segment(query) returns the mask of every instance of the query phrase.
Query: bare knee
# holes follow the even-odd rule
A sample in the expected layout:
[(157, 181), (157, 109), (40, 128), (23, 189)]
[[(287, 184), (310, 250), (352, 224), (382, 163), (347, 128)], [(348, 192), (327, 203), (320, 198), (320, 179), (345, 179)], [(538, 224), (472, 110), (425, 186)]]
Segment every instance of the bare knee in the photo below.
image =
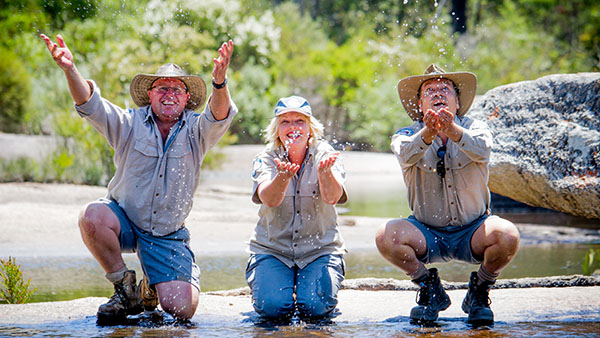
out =
[(406, 245), (410, 244), (412, 237), (416, 235), (414, 226), (410, 224), (406, 225), (407, 221), (396, 219), (388, 221), (377, 230), (375, 239), (377, 247), (381, 250), (384, 249), (389, 249), (395, 246), (402, 245)]
[(519, 245), (520, 237), (519, 232), (515, 225), (511, 222), (505, 219), (501, 219), (493, 224), (493, 229), (492, 234), (495, 243), (507, 253), (513, 253), (517, 251)]
[(508, 250), (512, 252), (516, 252), (519, 246), (520, 236), (518, 230), (514, 224), (508, 221), (505, 221), (502, 227), (502, 234), (500, 237), (500, 245), (504, 247)]
[(106, 205), (94, 202), (87, 205), (83, 211), (79, 214), (79, 225), (82, 235), (92, 238), (96, 236), (98, 229), (105, 227), (114, 230), (119, 229), (118, 220)]
[(160, 304), (163, 310), (177, 318), (186, 320), (192, 318), (198, 306), (199, 293), (198, 289), (189, 283), (180, 281), (170, 281), (172, 282), (161, 283), (156, 286), (158, 293)]

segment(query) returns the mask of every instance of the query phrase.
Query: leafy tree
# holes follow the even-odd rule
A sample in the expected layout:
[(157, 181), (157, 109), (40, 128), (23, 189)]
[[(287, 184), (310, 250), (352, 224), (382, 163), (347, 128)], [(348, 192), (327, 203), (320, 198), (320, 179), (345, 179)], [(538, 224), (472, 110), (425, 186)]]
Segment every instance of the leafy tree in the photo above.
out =
[(2, 75), (0, 78), (0, 130), (7, 132), (21, 132), (24, 128), (23, 124), (25, 112), (29, 102), (29, 97), (31, 89), (30, 84), (30, 77), (25, 67), (15, 54), (0, 47), (0, 72)]

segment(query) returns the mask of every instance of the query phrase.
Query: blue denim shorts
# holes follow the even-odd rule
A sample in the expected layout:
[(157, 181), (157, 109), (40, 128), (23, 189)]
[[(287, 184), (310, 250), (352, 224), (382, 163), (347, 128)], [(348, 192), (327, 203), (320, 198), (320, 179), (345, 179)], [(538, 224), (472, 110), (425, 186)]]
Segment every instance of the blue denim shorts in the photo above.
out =
[(113, 200), (102, 198), (98, 201), (108, 206), (119, 219), (121, 231), (120, 236), (121, 251), (130, 253), (136, 252), (144, 273), (148, 278), (150, 285), (164, 282), (175, 281), (184, 281), (190, 283), (200, 290), (200, 269), (195, 263), (194, 255), (189, 246), (190, 235), (186, 227), (166, 236), (158, 237), (142, 230), (133, 224), (127, 216), (122, 208)]
[(481, 263), (484, 257), (475, 257), (472, 251), (471, 244), (471, 239), (476, 230), (483, 224), (488, 217), (498, 217), (496, 216), (490, 216), (487, 212), (469, 224), (456, 226), (436, 227), (430, 226), (420, 222), (412, 215), (405, 219), (419, 229), (423, 234), (426, 240), (427, 250), (427, 254), (419, 259), (425, 264), (439, 262), (447, 262), (453, 260), (458, 260), (476, 264)]

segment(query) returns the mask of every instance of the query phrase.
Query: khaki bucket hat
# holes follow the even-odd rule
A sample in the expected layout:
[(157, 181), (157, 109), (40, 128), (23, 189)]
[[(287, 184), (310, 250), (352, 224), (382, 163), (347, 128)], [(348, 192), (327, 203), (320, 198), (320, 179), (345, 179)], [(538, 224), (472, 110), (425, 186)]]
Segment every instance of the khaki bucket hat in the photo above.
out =
[(154, 81), (160, 78), (174, 78), (182, 81), (187, 88), (190, 97), (186, 105), (187, 109), (195, 110), (203, 106), (206, 100), (206, 86), (201, 77), (194, 75), (189, 75), (185, 73), (181, 67), (173, 63), (168, 63), (161, 66), (155, 74), (137, 74), (133, 79), (130, 85), (130, 94), (134, 102), (137, 106), (142, 107), (150, 104), (149, 100), (148, 91), (151, 87)]
[(468, 72), (454, 72), (446, 73), (442, 68), (432, 63), (425, 71), (423, 75), (410, 76), (400, 80), (398, 84), (398, 92), (402, 103), (407, 113), (414, 122), (422, 119), (422, 114), (419, 109), (418, 100), (418, 95), (421, 85), (426, 81), (432, 79), (447, 79), (452, 81), (458, 89), (459, 103), (460, 105), (457, 112), (457, 116), (463, 116), (469, 109), (476, 95), (477, 79), (475, 74)]

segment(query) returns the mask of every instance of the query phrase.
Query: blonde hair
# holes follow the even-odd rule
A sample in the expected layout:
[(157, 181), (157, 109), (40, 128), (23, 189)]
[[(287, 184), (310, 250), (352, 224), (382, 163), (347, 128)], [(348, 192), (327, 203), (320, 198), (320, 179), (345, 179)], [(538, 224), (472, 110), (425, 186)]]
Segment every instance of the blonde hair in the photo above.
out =
[[(268, 126), (263, 130), (265, 139), (267, 143), (272, 145), (277, 148), (283, 145), (278, 136), (279, 120), (282, 115), (273, 117), (270, 122)], [(315, 142), (323, 137), (324, 133), (324, 127), (322, 123), (315, 118), (304, 115), (307, 119), (309, 123), (309, 128), (310, 134), (308, 142), (309, 145), (314, 145)]]

